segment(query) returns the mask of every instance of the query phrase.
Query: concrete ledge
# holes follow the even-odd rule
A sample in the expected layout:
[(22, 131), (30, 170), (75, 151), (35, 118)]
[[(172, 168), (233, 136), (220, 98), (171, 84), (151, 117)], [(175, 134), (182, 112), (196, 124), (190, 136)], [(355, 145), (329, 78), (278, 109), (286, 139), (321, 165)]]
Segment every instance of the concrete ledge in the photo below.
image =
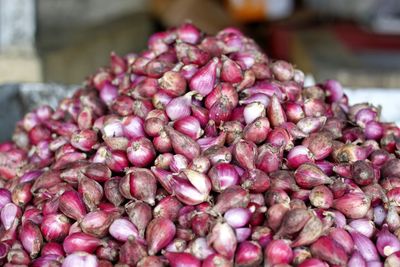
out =
[(0, 83), (15, 82), (37, 82), (42, 81), (42, 69), (41, 60), (35, 55), (12, 55), (0, 54)]

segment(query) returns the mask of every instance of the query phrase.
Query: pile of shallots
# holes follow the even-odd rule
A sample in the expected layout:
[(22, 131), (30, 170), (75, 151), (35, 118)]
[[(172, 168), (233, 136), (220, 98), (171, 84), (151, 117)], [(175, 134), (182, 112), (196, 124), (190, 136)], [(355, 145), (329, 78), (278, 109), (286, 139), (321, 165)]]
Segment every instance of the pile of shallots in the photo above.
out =
[(395, 124), (379, 122), (379, 109), (365, 103), (350, 106), (340, 84), (333, 80), (307, 87), (303, 86), (304, 74), (285, 61), (269, 59), (253, 41), (234, 28), (223, 29), (215, 36), (207, 36), (190, 23), (150, 36), (147, 51), (122, 57), (112, 53), (110, 65), (100, 69), (70, 98), (62, 100), (56, 110), (45, 105), (27, 114), (19, 121), (11, 142), (0, 143), (0, 263), (6, 266), (63, 266), (67, 267), (122, 266), (154, 267), (165, 266), (205, 267), (246, 266), (297, 266), (301, 267), (346, 266), (353, 267), (400, 266), (400, 161), (397, 151), (400, 147), (400, 130)]

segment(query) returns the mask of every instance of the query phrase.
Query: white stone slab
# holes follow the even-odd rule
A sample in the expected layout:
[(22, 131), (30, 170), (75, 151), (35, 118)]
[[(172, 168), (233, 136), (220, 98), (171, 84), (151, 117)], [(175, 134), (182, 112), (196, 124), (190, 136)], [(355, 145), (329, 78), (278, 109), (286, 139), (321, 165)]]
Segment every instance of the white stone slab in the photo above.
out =
[(349, 88), (344, 90), (348, 96), (350, 104), (353, 104), (363, 102), (368, 102), (376, 106), (382, 106), (381, 115), (382, 120), (389, 122), (396, 122), (397, 125), (400, 125), (400, 88), (396, 89), (378, 88)]
[[(381, 106), (381, 120), (388, 122), (394, 122), (400, 126), (400, 88), (394, 88), (390, 89), (386, 88), (345, 88), (345, 91), (349, 98), (350, 105), (358, 103), (367, 102), (372, 104), (376, 106)], [(315, 84), (315, 80), (313, 76), (308, 73), (305, 78), (305, 86), (309, 86)]]

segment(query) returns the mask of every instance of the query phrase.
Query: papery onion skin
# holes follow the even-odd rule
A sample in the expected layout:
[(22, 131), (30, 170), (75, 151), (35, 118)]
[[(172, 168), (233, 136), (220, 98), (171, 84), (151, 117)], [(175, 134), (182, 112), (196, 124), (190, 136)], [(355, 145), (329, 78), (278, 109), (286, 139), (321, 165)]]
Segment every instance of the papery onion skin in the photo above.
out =
[(47, 105), (33, 109), (18, 122), (11, 141), (0, 142), (0, 266), (137, 266), (156, 267), (171, 266), (220, 267), (243, 266), (318, 266), (400, 266), (400, 129), (393, 123), (380, 121), (380, 108), (367, 103), (352, 104), (339, 81), (329, 79), (317, 84), (305, 86), (305, 73), (286, 61), (269, 58), (255, 42), (232, 26), (208, 36), (189, 21), (151, 36), (144, 51), (123, 56), (111, 52), (109, 65), (100, 68), (69, 96), (61, 100), (54, 109)]

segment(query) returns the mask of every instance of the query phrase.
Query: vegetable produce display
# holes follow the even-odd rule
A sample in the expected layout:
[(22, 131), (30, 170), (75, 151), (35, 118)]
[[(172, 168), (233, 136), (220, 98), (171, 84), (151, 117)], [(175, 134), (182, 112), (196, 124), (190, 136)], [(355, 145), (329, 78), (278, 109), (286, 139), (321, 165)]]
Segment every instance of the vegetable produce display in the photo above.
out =
[(260, 266), (271, 267), (296, 266), (300, 267), (347, 266), (353, 267), (400, 266), (400, 162), (398, 151), (400, 147), (400, 130), (396, 125), (379, 121), (379, 108), (365, 103), (350, 105), (340, 83), (332, 79), (305, 88), (303, 72), (288, 62), (269, 59), (254, 41), (233, 28), (224, 29), (214, 36), (206, 35), (189, 22), (178, 27), (152, 35), (148, 42), (148, 50), (123, 56), (112, 53), (109, 66), (100, 69), (90, 77), (74, 95), (61, 101), (55, 110), (45, 105), (27, 114), (18, 122), (12, 141), (0, 144), (0, 263), (5, 266), (58, 266), (71, 267), (120, 266), (157, 267), (161, 266), (190, 267)]

